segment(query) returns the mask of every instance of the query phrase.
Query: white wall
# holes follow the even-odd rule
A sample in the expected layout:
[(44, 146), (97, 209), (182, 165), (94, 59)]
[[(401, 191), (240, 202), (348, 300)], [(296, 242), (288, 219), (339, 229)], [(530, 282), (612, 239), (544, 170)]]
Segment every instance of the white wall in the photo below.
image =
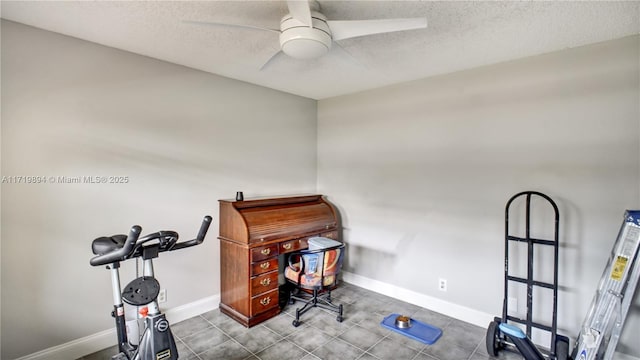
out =
[[(328, 194), (341, 211), (345, 240), (349, 243), (348, 272), (489, 314), (500, 315), (502, 307), (504, 220), (504, 204), (514, 193), (533, 189), (548, 194), (559, 204), (561, 220), (559, 319), (560, 333), (575, 337), (587, 311), (621, 223), (624, 209), (640, 209), (640, 105), (639, 36), (623, 39), (369, 91), (318, 101), (318, 192)], [(638, 357), (640, 348), (635, 337), (639, 330), (640, 307), (635, 306), (619, 350)], [(448, 292), (437, 290), (438, 278), (448, 279)]]
[[(176, 229), (184, 240), (194, 237), (204, 214), (210, 214), (215, 219), (204, 244), (197, 248), (162, 254), (156, 262), (156, 274), (168, 292), (167, 309), (219, 293), (217, 199), (234, 197), (238, 189), (247, 196), (315, 192), (316, 183), (316, 101), (224, 78), (2, 20), (2, 176), (129, 176), (128, 184), (2, 184), (2, 359), (10, 359), (112, 328), (109, 272), (89, 266), (91, 240), (98, 236), (127, 232), (134, 223), (143, 226), (143, 234), (163, 229)], [(133, 265), (124, 263), (122, 282), (132, 280)]]

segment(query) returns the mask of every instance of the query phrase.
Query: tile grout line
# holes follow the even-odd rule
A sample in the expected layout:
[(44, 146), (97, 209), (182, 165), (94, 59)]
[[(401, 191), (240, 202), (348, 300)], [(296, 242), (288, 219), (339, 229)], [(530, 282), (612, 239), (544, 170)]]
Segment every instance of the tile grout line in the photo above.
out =
[(175, 336), (183, 345), (185, 347), (200, 360), (201, 360), (199, 356), (195, 352), (195, 351), (188, 346), (182, 339), (182, 338), (176, 335)]
[(477, 353), (478, 349), (482, 343), (482, 341), (480, 341), (474, 350), (470, 355), (468, 359), (469, 360), (471, 360), (474, 356)]
[[(213, 327), (218, 330), (225, 335), (231, 340), (238, 344), (244, 349), (250, 353), (251, 355), (248, 356), (244, 359), (254, 356), (260, 359), (257, 355), (238, 341), (232, 336), (216, 325), (201, 315), (198, 315)], [(202, 360), (199, 356), (199, 354), (197, 354), (193, 351), (192, 351), (198, 358), (198, 359)], [(226, 341), (222, 343), (223, 345)]]

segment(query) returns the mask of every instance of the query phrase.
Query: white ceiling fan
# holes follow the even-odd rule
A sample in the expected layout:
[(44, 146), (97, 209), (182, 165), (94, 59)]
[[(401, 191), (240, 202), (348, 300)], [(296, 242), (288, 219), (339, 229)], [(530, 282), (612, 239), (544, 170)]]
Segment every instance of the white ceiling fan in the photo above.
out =
[(270, 29), (250, 25), (197, 21), (184, 21), (188, 23), (202, 25), (227, 26), (274, 32), (279, 34), (280, 50), (275, 54), (263, 65), (261, 69), (274, 58), (282, 53), (297, 59), (310, 59), (319, 57), (327, 53), (331, 48), (334, 41), (368, 35), (425, 28), (427, 27), (427, 19), (423, 17), (415, 18), (360, 20), (347, 20), (341, 21), (329, 20), (321, 13), (319, 4), (314, 0), (287, 0), (289, 13), (280, 20), (280, 29)]

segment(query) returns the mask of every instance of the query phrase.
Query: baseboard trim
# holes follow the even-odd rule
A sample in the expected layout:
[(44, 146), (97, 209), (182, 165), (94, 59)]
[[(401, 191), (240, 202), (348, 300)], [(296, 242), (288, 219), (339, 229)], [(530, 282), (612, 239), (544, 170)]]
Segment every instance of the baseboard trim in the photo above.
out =
[(186, 304), (164, 311), (170, 323), (176, 323), (204, 313), (218, 308), (220, 301), (220, 295), (219, 294), (208, 297)]
[[(32, 354), (22, 357), (16, 360), (63, 360), (76, 359), (117, 344), (115, 329), (109, 329), (78, 339), (56, 346), (42, 350)], [(214, 295), (193, 302), (169, 309), (165, 311), (166, 316), (170, 323), (176, 323), (192, 317), (215, 309), (219, 306), (220, 300), (220, 295)]]
[(375, 292), (422, 307), (426, 308), (457, 319), (482, 327), (487, 327), (490, 321), (496, 316), (436, 298), (410, 290), (352, 273), (343, 271), (342, 273), (344, 281)]

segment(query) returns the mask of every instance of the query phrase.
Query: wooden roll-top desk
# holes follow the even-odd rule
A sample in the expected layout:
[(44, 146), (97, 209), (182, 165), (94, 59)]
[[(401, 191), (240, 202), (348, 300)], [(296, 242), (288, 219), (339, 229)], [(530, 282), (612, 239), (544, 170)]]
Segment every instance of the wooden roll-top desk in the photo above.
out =
[(278, 274), (280, 255), (306, 248), (309, 237), (322, 236), (338, 240), (339, 221), (334, 207), (320, 195), (304, 195), (287, 197), (252, 199), (242, 201), (230, 200), (219, 200), (220, 206), (219, 228), (221, 277), (221, 296), (220, 311), (247, 327), (251, 327), (280, 313)]

